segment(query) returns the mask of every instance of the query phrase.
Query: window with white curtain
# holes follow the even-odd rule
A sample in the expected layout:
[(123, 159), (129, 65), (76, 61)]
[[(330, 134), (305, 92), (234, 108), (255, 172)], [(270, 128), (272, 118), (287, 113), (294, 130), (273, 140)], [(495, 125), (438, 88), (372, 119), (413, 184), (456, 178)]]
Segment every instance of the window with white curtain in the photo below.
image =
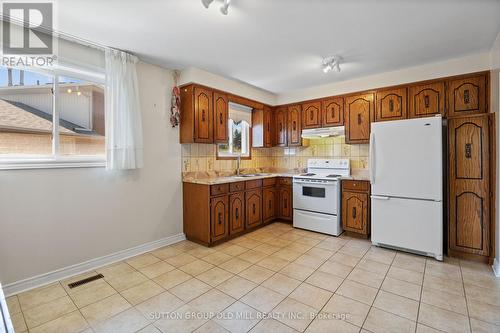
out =
[(217, 156), (221, 158), (236, 158), (239, 156), (246, 158), (250, 158), (250, 146), (251, 142), (250, 135), (251, 123), (252, 109), (248, 107), (234, 103), (229, 103), (228, 136), (228, 144), (218, 144), (217, 149)]

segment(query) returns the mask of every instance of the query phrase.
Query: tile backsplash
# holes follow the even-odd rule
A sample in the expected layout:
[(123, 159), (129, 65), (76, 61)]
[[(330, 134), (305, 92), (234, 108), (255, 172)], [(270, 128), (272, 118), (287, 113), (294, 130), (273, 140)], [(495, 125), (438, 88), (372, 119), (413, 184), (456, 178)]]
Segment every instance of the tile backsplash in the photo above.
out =
[[(252, 149), (250, 160), (241, 160), (241, 168), (273, 167), (290, 169), (299, 168), (305, 168), (309, 158), (349, 158), (351, 162), (351, 169), (368, 169), (368, 144), (357, 144), (355, 145), (345, 144), (345, 136), (337, 136), (339, 137), (324, 138), (305, 141), (303, 147), (280, 147)], [(236, 160), (216, 160), (216, 145), (212, 144), (182, 144), (182, 168), (183, 172), (203, 171), (230, 171), (236, 168)]]

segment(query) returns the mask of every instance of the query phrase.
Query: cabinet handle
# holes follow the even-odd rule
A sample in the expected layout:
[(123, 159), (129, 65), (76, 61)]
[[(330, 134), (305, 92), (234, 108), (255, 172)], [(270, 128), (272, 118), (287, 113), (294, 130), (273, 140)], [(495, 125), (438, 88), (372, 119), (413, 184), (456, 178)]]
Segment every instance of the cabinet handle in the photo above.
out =
[(269, 204), (268, 205), (270, 210), (272, 207), (272, 202), (273, 201), (269, 200)]
[(424, 102), (425, 108), (429, 108), (430, 102), (430, 100), (429, 95), (425, 95), (424, 98)]
[(466, 145), (465, 143), (465, 156), (468, 160), (469, 159), (473, 156), (471, 156), (472, 150), (472, 145), (471, 143), (467, 143)]
[(293, 121), (292, 123), (292, 127), (295, 132), (296, 129), (296, 121)]
[(352, 215), (353, 219), (356, 219), (357, 212), (356, 207), (353, 207), (352, 211)]
[(204, 123), (205, 119), (205, 110), (202, 110), (202, 120)]
[(239, 219), (239, 212), (238, 208), (236, 208), (235, 215), (236, 219)]
[(267, 130), (269, 133), (270, 129), (270, 125), (271, 124), (267, 123)]
[(253, 214), (257, 213), (256, 212), (256, 207), (254, 203), (252, 209), (253, 210)]
[(313, 120), (314, 116), (314, 112), (312, 110), (310, 113), (310, 120)]
[(469, 104), (470, 102), (470, 93), (468, 89), (464, 90), (464, 102), (465, 104)]
[(284, 199), (284, 208), (287, 209), (287, 199)]
[(358, 117), (357, 121), (358, 119), (358, 125), (361, 125), (362, 121), (362, 118), (360, 113), (359, 112), (357, 119)]
[(281, 125), (279, 127), (279, 131), (282, 132), (282, 127), (283, 127), (282, 123), (278, 124)]
[(335, 113), (333, 108), (332, 107), (331, 116), (333, 118), (335, 118)]
[(223, 123), (223, 116), (221, 112), (220, 114), (220, 125), (224, 124)]
[(389, 111), (392, 112), (394, 111), (394, 102), (395, 101), (391, 100), (389, 102)]
[(218, 216), (218, 223), (219, 225), (222, 224), (222, 215), (219, 211)]

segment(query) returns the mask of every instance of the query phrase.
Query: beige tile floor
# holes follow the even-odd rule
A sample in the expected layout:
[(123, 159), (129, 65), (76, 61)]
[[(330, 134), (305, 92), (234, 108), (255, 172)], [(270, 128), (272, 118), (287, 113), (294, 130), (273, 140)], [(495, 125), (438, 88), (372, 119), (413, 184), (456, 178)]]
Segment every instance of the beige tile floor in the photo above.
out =
[[(295, 229), (286, 224), (276, 223), (214, 248), (208, 248), (186, 241), (166, 247), (75, 277), (10, 297), (8, 303), (17, 332), (143, 332), (383, 332), (500, 332), (500, 279), (495, 278), (489, 266), (446, 258), (443, 262), (371, 246), (370, 242), (342, 236), (338, 238)], [(104, 278), (73, 289), (67, 287), (68, 283), (97, 273), (103, 273)]]

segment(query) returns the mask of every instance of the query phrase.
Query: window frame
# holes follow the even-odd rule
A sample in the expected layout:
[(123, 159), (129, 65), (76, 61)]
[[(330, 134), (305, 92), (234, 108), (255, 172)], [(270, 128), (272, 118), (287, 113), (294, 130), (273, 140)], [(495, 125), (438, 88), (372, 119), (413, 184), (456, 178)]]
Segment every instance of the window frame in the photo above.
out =
[(72, 168), (97, 167), (106, 167), (107, 161), (107, 155), (60, 155), (59, 150), (60, 141), (59, 122), (60, 109), (59, 106), (59, 78), (62, 76), (85, 80), (98, 84), (105, 85), (105, 75), (103, 71), (96, 68), (88, 68), (73, 63), (61, 62), (56, 65), (54, 69), (49, 70), (41, 68), (23, 67), (14, 67), (13, 69), (29, 71), (45, 75), (50, 75), (53, 79), (53, 89), (52, 106), (53, 110), (52, 127), (52, 155), (18, 155), (12, 154), (0, 155), (0, 170), (33, 169)]
[[(251, 160), (252, 156), (252, 127), (249, 123), (248, 126), (248, 155), (244, 155), (238, 156), (239, 155), (233, 155), (229, 156), (219, 155), (219, 149), (220, 143), (216, 144), (216, 160), (237, 160), (239, 156), (242, 161), (243, 160)], [(231, 133), (231, 129), (229, 127), (230, 123), (229, 120), (233, 120), (228, 118), (228, 133)], [(228, 137), (228, 145), (230, 141)]]

